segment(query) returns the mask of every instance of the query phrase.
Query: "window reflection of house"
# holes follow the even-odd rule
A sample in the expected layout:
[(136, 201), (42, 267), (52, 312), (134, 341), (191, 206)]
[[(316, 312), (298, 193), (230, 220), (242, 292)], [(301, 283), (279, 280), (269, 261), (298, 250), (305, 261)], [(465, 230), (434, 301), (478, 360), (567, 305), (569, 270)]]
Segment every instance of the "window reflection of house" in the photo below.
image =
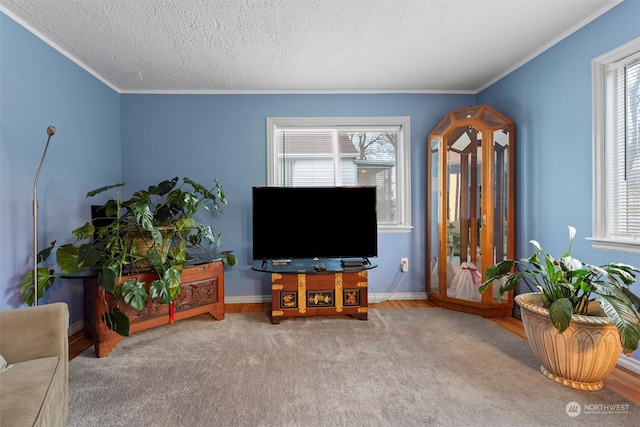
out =
[(278, 157), (280, 162), (286, 166), (280, 170), (277, 186), (335, 186), (335, 167), (334, 152), (338, 152), (341, 185), (356, 185), (358, 181), (354, 161), (358, 156), (358, 151), (346, 134), (340, 134), (337, 145), (334, 140), (334, 133), (330, 130), (286, 130), (279, 133), (278, 138)]
[(394, 222), (396, 213), (395, 196), (393, 193), (395, 178), (395, 162), (360, 160), (357, 159), (353, 161), (357, 167), (357, 184), (364, 186), (376, 186), (377, 210), (378, 222)]
[(279, 166), (277, 186), (332, 186), (336, 185), (349, 186), (356, 185), (377, 187), (377, 214), (379, 223), (393, 223), (397, 221), (396, 182), (396, 148), (397, 132), (381, 132), (307, 128), (303, 129), (279, 129), (276, 134)]

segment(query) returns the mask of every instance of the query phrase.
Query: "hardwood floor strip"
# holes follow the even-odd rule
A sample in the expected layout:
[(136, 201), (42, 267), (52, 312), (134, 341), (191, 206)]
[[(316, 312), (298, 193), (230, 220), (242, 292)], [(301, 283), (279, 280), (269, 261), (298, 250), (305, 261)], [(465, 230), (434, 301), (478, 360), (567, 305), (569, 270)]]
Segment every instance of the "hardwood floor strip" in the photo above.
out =
[(517, 336), (522, 339), (527, 340), (526, 335), (523, 328), (521, 320), (514, 317), (507, 318), (488, 318), (488, 320), (492, 322), (511, 333)]
[[(617, 366), (613, 371), (604, 381), (604, 387), (626, 398), (636, 404), (640, 405), (640, 375), (621, 367)], [(370, 308), (389, 309), (418, 308), (432, 308), (436, 306), (428, 300), (392, 300), (378, 303), (370, 304)], [(522, 339), (527, 340), (521, 321), (513, 316), (503, 318), (490, 318), (486, 319)], [(91, 346), (92, 342), (81, 331), (69, 337), (69, 361)], [(225, 313), (268, 312), (272, 309), (270, 303), (248, 303), (246, 304), (225, 304)]]

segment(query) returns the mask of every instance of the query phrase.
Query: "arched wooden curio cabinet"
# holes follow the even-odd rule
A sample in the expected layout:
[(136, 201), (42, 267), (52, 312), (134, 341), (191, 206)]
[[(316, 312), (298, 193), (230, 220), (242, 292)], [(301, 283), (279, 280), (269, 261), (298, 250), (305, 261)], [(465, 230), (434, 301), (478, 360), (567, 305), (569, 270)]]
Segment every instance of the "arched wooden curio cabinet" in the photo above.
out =
[(511, 316), (513, 307), (513, 290), (498, 300), (496, 294), (499, 284), (495, 283), (482, 296), (477, 292), (486, 268), (501, 260), (514, 257), (514, 126), (513, 122), (487, 105), (481, 105), (453, 111), (446, 115), (429, 136), (428, 161), (427, 260), (427, 291), (429, 300), (441, 307), (489, 317)]

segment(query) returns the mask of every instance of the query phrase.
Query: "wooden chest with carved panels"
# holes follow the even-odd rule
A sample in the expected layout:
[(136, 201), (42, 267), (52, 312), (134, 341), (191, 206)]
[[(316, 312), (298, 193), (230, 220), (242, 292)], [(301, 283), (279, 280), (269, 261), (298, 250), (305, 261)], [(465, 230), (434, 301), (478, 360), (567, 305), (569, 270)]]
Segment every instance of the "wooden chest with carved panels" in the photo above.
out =
[[(102, 319), (103, 314), (117, 306), (131, 319), (130, 334), (202, 314), (208, 314), (218, 321), (224, 319), (224, 266), (222, 261), (215, 261), (207, 263), (185, 267), (181, 276), (182, 280), (180, 294), (174, 301), (173, 315), (171, 315), (169, 306), (149, 300), (140, 312), (122, 302), (118, 304), (113, 294), (107, 293), (97, 283), (96, 277), (84, 277), (84, 328), (85, 336), (93, 340), (96, 357), (103, 357), (108, 355), (122, 338), (115, 332), (109, 329)], [(153, 272), (147, 272), (131, 276), (123, 276), (122, 281), (132, 277), (149, 284), (158, 276)]]
[(363, 320), (367, 320), (368, 308), (368, 270), (346, 272), (305, 273), (301, 272), (271, 273), (272, 297), (272, 324), (278, 324), (281, 320), (291, 317), (329, 315), (349, 315)]

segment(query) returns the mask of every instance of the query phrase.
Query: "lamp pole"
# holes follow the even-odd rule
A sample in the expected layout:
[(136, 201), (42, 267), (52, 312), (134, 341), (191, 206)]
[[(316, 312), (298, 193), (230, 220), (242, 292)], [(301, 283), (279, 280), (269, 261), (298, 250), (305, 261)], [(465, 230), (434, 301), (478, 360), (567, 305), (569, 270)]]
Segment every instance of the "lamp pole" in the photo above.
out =
[(48, 148), (51, 137), (55, 134), (56, 130), (54, 126), (49, 126), (47, 129), (48, 138), (35, 178), (33, 190), (33, 214), (34, 246), (34, 272), (33, 276), (34, 280), (34, 306), (38, 306), (38, 226), (37, 228), (38, 223), (37, 218), (38, 212), (37, 189), (37, 185), (39, 177)]

